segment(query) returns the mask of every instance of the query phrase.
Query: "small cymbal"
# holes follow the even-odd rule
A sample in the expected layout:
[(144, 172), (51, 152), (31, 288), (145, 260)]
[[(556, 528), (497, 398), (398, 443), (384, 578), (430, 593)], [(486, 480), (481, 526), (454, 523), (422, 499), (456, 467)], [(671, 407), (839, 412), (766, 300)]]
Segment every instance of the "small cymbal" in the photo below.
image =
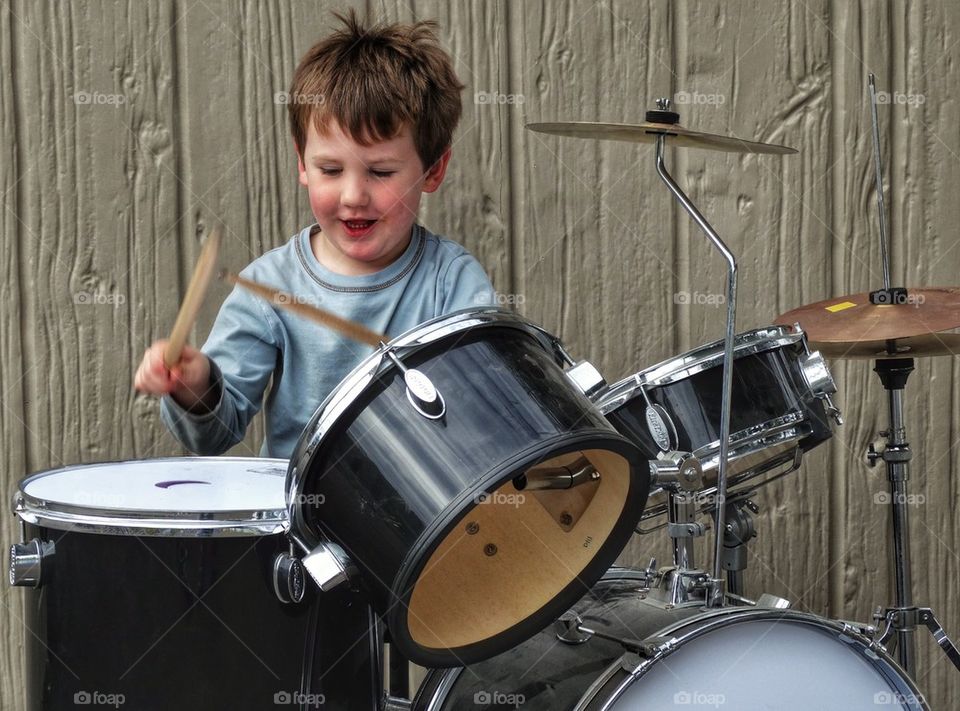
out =
[[(807, 334), (811, 347), (821, 351), (825, 356), (837, 358), (885, 358), (960, 355), (960, 333), (951, 332), (960, 328), (960, 287), (944, 288), (908, 288), (907, 303), (900, 305), (875, 305), (870, 303), (868, 292), (829, 299), (800, 307), (776, 317), (775, 323), (785, 325), (799, 323)], [(893, 353), (888, 347), (888, 343), (893, 346)]]
[(795, 149), (786, 146), (745, 140), (734, 137), (700, 132), (684, 128), (677, 124), (647, 122), (639, 124), (626, 124), (590, 122), (527, 123), (526, 128), (537, 132), (570, 137), (633, 142), (638, 143), (653, 143), (658, 135), (666, 135), (668, 145), (737, 153), (785, 154), (798, 153)]

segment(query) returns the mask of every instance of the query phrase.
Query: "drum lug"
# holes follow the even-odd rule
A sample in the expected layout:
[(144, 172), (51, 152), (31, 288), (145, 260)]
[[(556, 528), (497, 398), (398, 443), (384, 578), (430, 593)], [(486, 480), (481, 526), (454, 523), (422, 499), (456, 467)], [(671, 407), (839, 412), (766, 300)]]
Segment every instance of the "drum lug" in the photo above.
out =
[[(13, 544), (9, 552), (9, 585), (16, 586), (39, 588), (44, 582), (44, 578), (49, 576), (49, 571), (44, 570), (44, 561), (55, 554), (55, 544), (51, 542), (43, 542), (36, 538), (28, 542)], [(49, 567), (49, 562), (45, 565)]]
[[(801, 372), (812, 394), (817, 398), (823, 400), (829, 415), (833, 418), (838, 426), (843, 424), (841, 412), (833, 403), (831, 395), (837, 392), (836, 384), (821, 354), (817, 351), (809, 352), (804, 356), (800, 357), (799, 362)], [(806, 348), (806, 342), (804, 338), (804, 345)]]
[(350, 580), (355, 576), (356, 568), (346, 552), (338, 545), (327, 542), (321, 542), (308, 553), (302, 560), (303, 566), (323, 592), (327, 592)]
[(844, 424), (844, 422), (841, 411), (835, 406), (830, 395), (827, 394), (822, 396), (825, 405), (828, 413), (834, 420), (837, 425), (839, 426)]
[(302, 602), (305, 591), (304, 566), (300, 560), (287, 551), (277, 555), (274, 560), (273, 571), (273, 581), (274, 591), (278, 599), (285, 604)]
[(580, 392), (589, 398), (596, 394), (607, 385), (606, 381), (596, 368), (589, 361), (582, 361), (575, 364), (564, 372), (566, 376)]

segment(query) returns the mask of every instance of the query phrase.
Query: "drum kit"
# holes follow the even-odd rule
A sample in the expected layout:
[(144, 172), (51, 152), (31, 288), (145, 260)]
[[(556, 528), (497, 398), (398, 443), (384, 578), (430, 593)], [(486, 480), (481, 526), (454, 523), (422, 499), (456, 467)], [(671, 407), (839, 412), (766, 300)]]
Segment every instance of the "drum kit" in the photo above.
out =
[[(906, 485), (911, 454), (904, 423), (903, 392), (915, 357), (952, 354), (960, 342), (960, 290), (891, 288), (883, 222), (884, 287), (880, 291), (827, 300), (785, 313), (772, 326), (736, 334), (737, 260), (666, 170), (665, 146), (786, 155), (793, 149), (683, 129), (666, 99), (641, 124), (535, 123), (533, 130), (574, 137), (654, 143), (657, 174), (728, 264), (726, 336), (609, 385), (593, 364), (573, 358), (559, 339), (519, 315), (487, 307), (440, 317), (394, 339), (365, 331), (292, 297), (232, 278), (235, 283), (373, 346), (373, 351), (329, 395), (308, 423), (290, 460), (190, 457), (84, 465), (31, 474), (22, 481), (12, 503), (23, 537), (10, 551), (10, 584), (25, 587), (28, 709), (63, 709), (86, 703), (142, 709), (419, 709), (634, 709), (701, 704), (736, 709), (930, 708), (915, 683), (914, 630), (924, 624), (959, 670), (960, 656), (929, 609), (912, 603)], [(869, 452), (870, 462), (885, 461), (891, 490), (896, 601), (868, 623), (841, 621), (791, 609), (788, 601), (772, 595), (744, 596), (745, 545), (755, 533), (750, 497), (759, 488), (800, 468), (804, 454), (829, 439), (842, 418), (831, 397), (837, 390), (824, 357), (872, 358), (889, 397), (891, 421), (884, 450)], [(633, 535), (665, 528), (672, 543), (672, 566), (621, 569), (613, 563)], [(392, 652), (430, 669), (413, 700), (385, 691), (385, 643)], [(713, 528), (713, 566), (697, 568), (693, 542)]]

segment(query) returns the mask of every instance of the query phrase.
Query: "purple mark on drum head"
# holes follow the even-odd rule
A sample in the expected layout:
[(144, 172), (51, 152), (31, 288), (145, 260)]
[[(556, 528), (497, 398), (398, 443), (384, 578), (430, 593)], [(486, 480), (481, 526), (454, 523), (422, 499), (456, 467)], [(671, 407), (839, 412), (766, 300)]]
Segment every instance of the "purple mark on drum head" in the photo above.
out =
[(169, 480), (169, 481), (156, 482), (155, 486), (160, 488), (167, 489), (175, 485), (192, 484), (205, 484), (209, 486), (210, 482), (197, 480)]

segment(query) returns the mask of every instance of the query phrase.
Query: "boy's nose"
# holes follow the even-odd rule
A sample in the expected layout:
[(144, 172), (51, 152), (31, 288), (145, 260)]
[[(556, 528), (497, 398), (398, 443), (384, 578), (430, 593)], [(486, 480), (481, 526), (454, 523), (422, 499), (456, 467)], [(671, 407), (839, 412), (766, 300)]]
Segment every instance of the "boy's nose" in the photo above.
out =
[(368, 201), (367, 179), (361, 178), (348, 179), (344, 184), (341, 195), (341, 203), (346, 206), (355, 207), (361, 207), (366, 205)]

